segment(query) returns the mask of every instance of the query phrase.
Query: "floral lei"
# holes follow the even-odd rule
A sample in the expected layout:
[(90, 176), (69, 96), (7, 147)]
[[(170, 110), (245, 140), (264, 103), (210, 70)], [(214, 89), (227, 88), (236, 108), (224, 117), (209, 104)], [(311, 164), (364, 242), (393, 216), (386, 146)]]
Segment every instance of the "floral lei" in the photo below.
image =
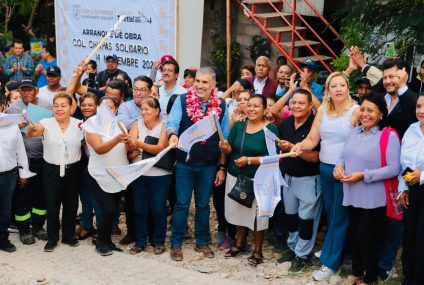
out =
[(187, 113), (189, 118), (195, 123), (207, 116), (213, 115), (215, 112), (219, 118), (222, 112), (220, 105), (220, 101), (216, 89), (213, 89), (212, 93), (209, 100), (207, 107), (206, 114), (202, 111), (201, 103), (199, 98), (196, 94), (196, 90), (192, 86), (188, 91), (186, 98)]

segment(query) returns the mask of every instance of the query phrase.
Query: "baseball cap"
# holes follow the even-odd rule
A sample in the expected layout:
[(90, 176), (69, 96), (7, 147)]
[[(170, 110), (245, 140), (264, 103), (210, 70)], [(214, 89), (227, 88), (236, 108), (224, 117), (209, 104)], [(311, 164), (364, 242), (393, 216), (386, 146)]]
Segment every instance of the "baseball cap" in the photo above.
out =
[(111, 55), (109, 55), (106, 57), (106, 61), (111, 60), (115, 61), (113, 62), (117, 62), (119, 61), (117, 55), (115, 54)]
[(360, 77), (362, 78), (357, 79), (355, 83), (356, 86), (362, 83), (369, 84), (367, 85), (371, 86), (371, 83), (369, 79), (365, 77)]
[(51, 66), (47, 68), (46, 73), (48, 75), (61, 76), (61, 71), (59, 67), (57, 66)]
[(23, 78), (20, 82), (20, 84), (19, 88), (25, 87), (29, 87), (35, 89), (37, 88), (36, 85), (37, 84), (35, 79), (28, 77), (27, 78)]
[(169, 55), (164, 55), (163, 57), (162, 55), (160, 62), (160, 66), (161, 66), (167, 61), (173, 60), (174, 59), (173, 56)]
[(300, 68), (303, 67), (307, 67), (315, 72), (320, 70), (320, 66), (317, 61), (314, 61), (310, 59), (305, 59), (304, 61), (298, 64)]

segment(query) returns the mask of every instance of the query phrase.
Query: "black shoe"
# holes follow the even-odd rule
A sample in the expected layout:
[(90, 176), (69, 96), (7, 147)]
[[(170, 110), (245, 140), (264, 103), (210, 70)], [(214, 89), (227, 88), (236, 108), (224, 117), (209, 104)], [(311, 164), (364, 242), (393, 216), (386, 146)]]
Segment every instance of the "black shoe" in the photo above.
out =
[(292, 250), (288, 249), (284, 251), (283, 252), (282, 257), (277, 260), (278, 263), (282, 263), (289, 262), (295, 259), (295, 254)]
[(48, 240), (48, 236), (46, 231), (42, 228), (33, 228), (32, 232), (35, 237), (40, 240), (46, 241)]
[(124, 250), (118, 247), (113, 243), (112, 242), (108, 244), (109, 249), (113, 251), (121, 252)]
[(75, 239), (69, 240), (71, 241), (65, 240), (62, 239), (61, 243), (65, 244), (71, 247), (76, 247), (80, 245), (80, 243)]
[(57, 245), (57, 243), (55, 242), (47, 242), (45, 246), (44, 247), (44, 252), (53, 252), (55, 248)]
[(304, 259), (297, 256), (292, 260), (291, 265), (290, 269), (289, 267), (289, 272), (295, 273), (297, 272), (301, 272), (308, 267), (309, 267), (310, 263), (308, 259), (309, 258)]
[(11, 253), (11, 252), (15, 252), (16, 251), (16, 247), (8, 240), (3, 240), (1, 241), (0, 242), (0, 250)]
[(20, 239), (23, 244), (26, 245), (34, 244), (36, 242), (35, 238), (32, 233), (28, 232), (24, 232), (20, 233)]
[(96, 245), (96, 252), (97, 252), (102, 256), (108, 256), (113, 254), (112, 250), (110, 249), (109, 245), (101, 243), (98, 242)]

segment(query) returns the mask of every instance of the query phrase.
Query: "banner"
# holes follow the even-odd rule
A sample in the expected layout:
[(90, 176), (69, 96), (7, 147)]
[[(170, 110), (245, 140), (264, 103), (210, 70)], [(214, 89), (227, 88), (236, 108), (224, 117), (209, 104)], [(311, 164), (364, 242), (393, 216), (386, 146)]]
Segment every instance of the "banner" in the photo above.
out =
[(30, 41), (30, 55), (34, 57), (39, 57), (41, 56), (41, 52), (43, 48), (45, 45), (45, 39), (43, 38), (31, 38)]
[(174, 145), (170, 145), (154, 157), (142, 160), (129, 165), (120, 166), (114, 167), (109, 167), (106, 169), (108, 174), (112, 176), (116, 182), (118, 182), (123, 188), (127, 188), (130, 183), (142, 175), (157, 163)]
[(275, 209), (278, 203), (281, 199), (281, 186), (287, 186), (287, 185), (282, 176), (281, 172), (279, 168), (279, 163), (280, 155), (275, 155), (271, 156), (262, 157), (262, 161), (260, 166), (256, 172), (254, 178), (254, 192), (258, 207), (258, 218), (268, 218), (272, 217)]
[(0, 128), (5, 128), (10, 127), (15, 125), (19, 125), (23, 120), (22, 116), (18, 114), (1, 114), (0, 117)]
[[(192, 146), (197, 142), (204, 141), (211, 137), (217, 130), (214, 115), (205, 117), (201, 120), (184, 131), (179, 138), (178, 148), (186, 152), (189, 154)], [(189, 156), (186, 157), (189, 159)]]
[(149, 75), (153, 65), (153, 61), (158, 60), (165, 54), (176, 56), (176, 37), (177, 19), (176, 6), (177, 0), (135, 0), (111, 1), (95, 0), (91, 1), (79, 0), (55, 0), (56, 39), (58, 64), (61, 68), (64, 81), (68, 83), (77, 64), (87, 56), (97, 45), (118, 20), (121, 15), (127, 15), (124, 21), (120, 26), (121, 32), (110, 37), (92, 59), (98, 63), (97, 71), (105, 70), (105, 59), (108, 55), (115, 54), (119, 57), (119, 68), (127, 72), (131, 78), (141, 75)]
[(113, 138), (114, 131), (117, 126), (117, 117), (113, 113), (110, 108), (104, 100), (98, 108), (97, 107), (97, 112), (95, 116), (93, 116), (84, 122), (81, 126), (83, 130), (89, 133), (96, 134), (102, 136), (106, 138)]
[(270, 156), (276, 155), (277, 153), (277, 151), (275, 143), (279, 141), (279, 138), (272, 132), (267, 128), (265, 126), (263, 129), (264, 131), (267, 149)]

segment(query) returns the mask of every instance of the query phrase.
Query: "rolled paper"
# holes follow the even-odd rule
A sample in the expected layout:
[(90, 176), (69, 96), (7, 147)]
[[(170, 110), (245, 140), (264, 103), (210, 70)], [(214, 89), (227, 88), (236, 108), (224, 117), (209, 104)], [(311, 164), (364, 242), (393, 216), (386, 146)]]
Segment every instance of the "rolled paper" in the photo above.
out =
[(128, 134), (125, 128), (125, 127), (122, 122), (118, 122), (118, 126), (123, 134)]
[(289, 153), (280, 154), (280, 158), (292, 157), (296, 157), (297, 155), (297, 153), (295, 152), (287, 152)]
[(85, 63), (88, 63), (89, 61), (101, 47), (111, 35), (112, 33), (116, 33), (119, 29), (119, 25), (123, 22), (126, 16), (127, 15), (122, 15), (112, 28), (102, 39), (98, 44), (85, 59)]
[(221, 127), (217, 128), (218, 133), (220, 140), (220, 141), (224, 141), (224, 138), (223, 133), (221, 128), (219, 128)]

